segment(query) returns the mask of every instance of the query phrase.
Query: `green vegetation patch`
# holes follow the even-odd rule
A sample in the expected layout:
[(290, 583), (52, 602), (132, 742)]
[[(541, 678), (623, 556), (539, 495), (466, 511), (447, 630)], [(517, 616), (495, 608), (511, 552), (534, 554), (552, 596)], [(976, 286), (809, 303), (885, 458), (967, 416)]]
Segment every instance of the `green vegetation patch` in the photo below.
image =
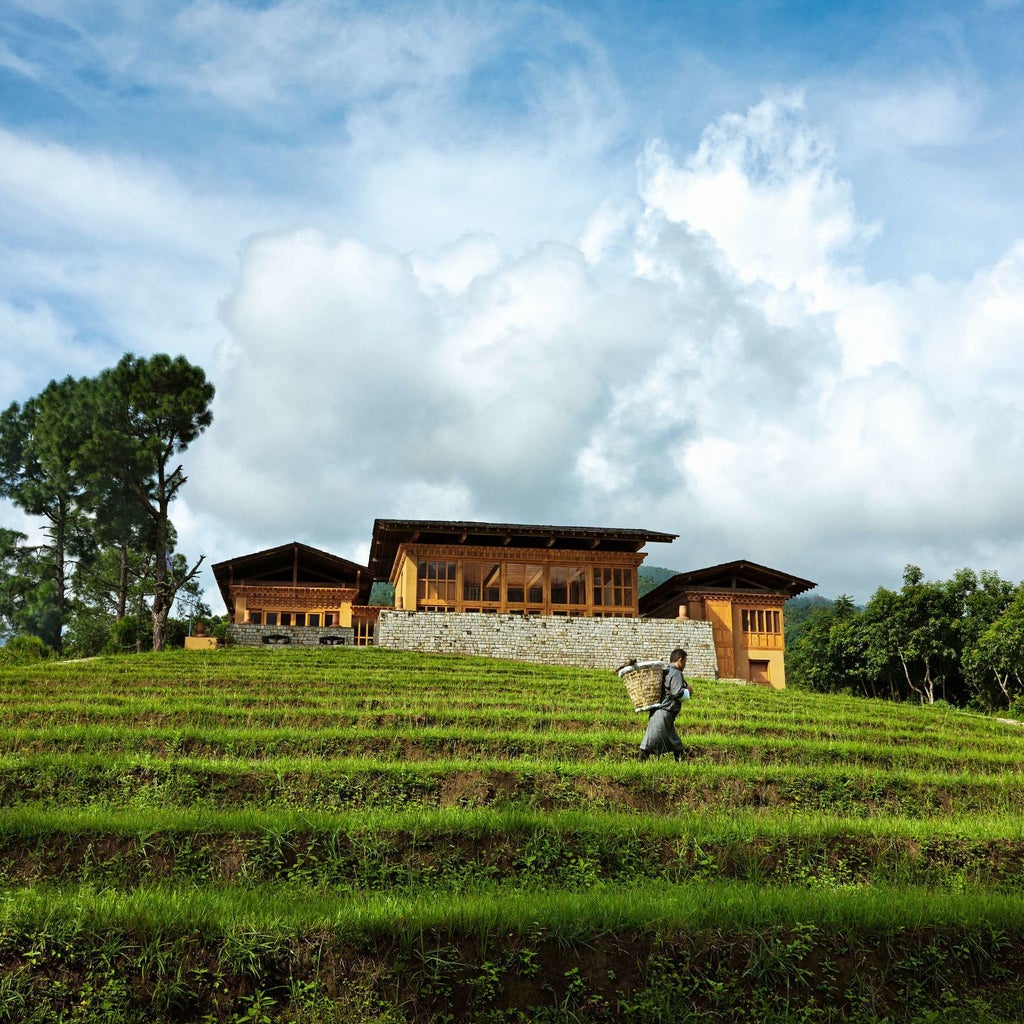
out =
[(361, 649), (206, 652), (41, 662), (0, 668), (0, 1022), (283, 1021), (598, 1021), (881, 1022), (1006, 1024), (1024, 1018), (1024, 730), (976, 714), (702, 680), (678, 720), (688, 759), (635, 760), (644, 720), (633, 713), (615, 673)]

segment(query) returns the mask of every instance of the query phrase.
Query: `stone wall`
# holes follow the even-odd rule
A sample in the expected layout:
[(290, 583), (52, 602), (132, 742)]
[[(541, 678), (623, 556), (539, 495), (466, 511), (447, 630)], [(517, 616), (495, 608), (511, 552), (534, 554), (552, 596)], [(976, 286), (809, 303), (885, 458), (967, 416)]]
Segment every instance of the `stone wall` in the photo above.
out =
[(232, 624), (229, 628), (230, 637), (235, 644), (250, 646), (274, 646), (287, 644), (301, 646), (354, 645), (354, 630), (348, 627), (307, 627), (242, 624)]
[(687, 674), (697, 678), (716, 678), (717, 662), (710, 621), (687, 620), (529, 616), (500, 614), (414, 612), (387, 609), (380, 612), (374, 642), (379, 647), (437, 653), (476, 655), (546, 664), (615, 669), (629, 660), (666, 660), (672, 648), (681, 647), (688, 652)]

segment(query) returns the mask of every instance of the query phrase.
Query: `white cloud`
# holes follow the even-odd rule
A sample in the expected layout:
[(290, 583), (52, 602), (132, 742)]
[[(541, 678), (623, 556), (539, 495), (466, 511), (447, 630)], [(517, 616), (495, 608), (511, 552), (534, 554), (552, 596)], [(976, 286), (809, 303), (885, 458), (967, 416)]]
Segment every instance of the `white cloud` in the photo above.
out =
[(75, 345), (72, 331), (46, 307), (22, 309), (0, 301), (0, 409), (5, 408), (12, 402), (23, 402), (36, 392), (36, 368), (40, 365), (54, 369), (51, 377), (80, 376), (96, 370), (96, 353)]
[[(889, 47), (774, 86), (749, 48), (731, 65), (694, 38), (648, 67), (639, 34), (623, 49), (594, 37), (556, 4), (344, 4), (296, 0), (268, 4), (119, 2), (103, 9), (50, 0), (23, 8), (0, 60), (46, 117), (6, 118), (0, 132), (0, 372), (12, 398), (25, 398), (52, 376), (98, 370), (125, 349), (182, 351), (209, 368), (218, 390), (213, 428), (189, 452), (188, 502), (178, 515), (183, 542), (218, 558), (295, 538), (362, 559), (375, 515), (539, 520), (652, 527), (684, 534), (672, 550), (654, 549), (650, 561), (682, 568), (743, 556), (823, 581), (827, 593), (869, 589), (917, 558), (933, 576), (986, 556), (1006, 575), (1024, 576), (1018, 476), (1024, 269), (1016, 178), (989, 168), (1019, 164), (1013, 89), (962, 60), (911, 61), (879, 71)], [(36, 16), (50, 19), (46, 42), (37, 46)], [(706, 91), (676, 104), (698, 78)], [(713, 111), (702, 133), (693, 110)]]
[(837, 178), (831, 144), (803, 122), (801, 97), (766, 99), (742, 115), (725, 115), (704, 131), (698, 150), (679, 168), (658, 141), (649, 145), (640, 166), (641, 193), (648, 206), (661, 210), (669, 219), (712, 237), (743, 282), (762, 281), (781, 291), (794, 286), (810, 293), (830, 279), (852, 245), (869, 237), (872, 231), (857, 223), (849, 183)]
[[(0, 129), (0, 192), (4, 196), (6, 212), (3, 219), (10, 232), (30, 230), (33, 235), (44, 238), (58, 230), (62, 237), (101, 239), (121, 245), (164, 249), (168, 245), (197, 259), (206, 259), (209, 251), (209, 224), (223, 222), (229, 214), (229, 206), (200, 199), (158, 166), (151, 166), (133, 157), (119, 157), (100, 151), (90, 152)], [(243, 226), (237, 220), (232, 227)]]
[(951, 78), (924, 77), (917, 80), (880, 87), (877, 83), (863, 82), (853, 97), (847, 92), (843, 105), (845, 129), (858, 146), (873, 152), (902, 148), (953, 146), (964, 142), (976, 130), (982, 99), (969, 85)]

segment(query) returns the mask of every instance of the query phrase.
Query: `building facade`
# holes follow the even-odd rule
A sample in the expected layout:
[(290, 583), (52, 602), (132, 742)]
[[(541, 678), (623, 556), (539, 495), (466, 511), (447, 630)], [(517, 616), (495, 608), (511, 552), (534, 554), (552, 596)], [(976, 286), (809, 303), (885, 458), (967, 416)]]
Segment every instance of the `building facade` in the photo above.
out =
[(736, 678), (780, 689), (786, 686), (784, 605), (788, 599), (815, 587), (816, 583), (750, 562), (741, 560), (675, 575), (641, 598), (640, 610), (643, 615), (653, 618), (706, 620), (712, 624), (719, 674), (722, 678)]
[(231, 623), (239, 639), (249, 643), (371, 643), (376, 613), (367, 606), (373, 580), (366, 567), (298, 542), (288, 544), (217, 563), (212, 568)]
[[(448, 644), (458, 642), (471, 654), (484, 635), (497, 648), (526, 652), (546, 646), (536, 636), (554, 638), (568, 652), (576, 641), (566, 639), (564, 620), (633, 619), (692, 621), (711, 625), (699, 635), (712, 637), (717, 676), (785, 688), (784, 604), (817, 584), (749, 561), (736, 561), (675, 575), (641, 598), (637, 573), (649, 542), (671, 543), (678, 535), (646, 530), (422, 520), (377, 519), (374, 524), (368, 567), (297, 542), (217, 563), (212, 568), (231, 621), (233, 638), (241, 644), (372, 644), (381, 608), (369, 605), (373, 581), (391, 582), (396, 613), (433, 613), (430, 628)], [(625, 657), (647, 656), (645, 644), (658, 646), (662, 634), (656, 629), (643, 641), (610, 625), (609, 639), (584, 629), (588, 659), (608, 658), (626, 642)], [(390, 643), (427, 644), (415, 624), (392, 619)], [(528, 636), (509, 622), (510, 617), (550, 621), (554, 631)], [(507, 624), (485, 629), (479, 616), (500, 616)], [(443, 630), (437, 626), (439, 612), (451, 618)]]
[(647, 542), (672, 542), (676, 535), (636, 529), (613, 529), (462, 522), (377, 519), (375, 524), (368, 567), (376, 579), (389, 579), (395, 590), (396, 610), (580, 617), (637, 617), (639, 613), (638, 568), (646, 556), (641, 550)]

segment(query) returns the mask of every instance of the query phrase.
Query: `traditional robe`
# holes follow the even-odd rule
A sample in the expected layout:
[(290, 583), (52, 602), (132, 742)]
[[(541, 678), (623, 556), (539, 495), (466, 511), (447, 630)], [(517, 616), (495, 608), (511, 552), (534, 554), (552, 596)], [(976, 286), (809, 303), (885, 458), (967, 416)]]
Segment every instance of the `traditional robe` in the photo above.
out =
[(648, 725), (639, 749), (649, 755), (670, 751), (678, 756), (682, 754), (684, 748), (681, 740), (675, 730), (674, 722), (683, 701), (690, 698), (690, 690), (681, 670), (674, 665), (670, 665), (665, 674), (662, 691), (662, 699), (658, 706), (650, 711)]

